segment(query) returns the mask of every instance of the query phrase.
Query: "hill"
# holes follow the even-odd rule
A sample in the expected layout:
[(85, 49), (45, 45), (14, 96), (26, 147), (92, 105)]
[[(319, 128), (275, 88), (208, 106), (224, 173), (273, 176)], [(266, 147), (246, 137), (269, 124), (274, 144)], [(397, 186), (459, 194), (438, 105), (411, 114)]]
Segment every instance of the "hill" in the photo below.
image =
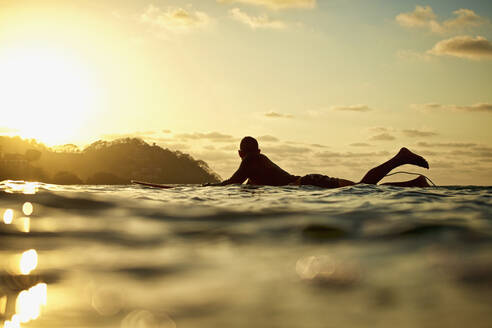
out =
[(210, 169), (204, 161), (195, 159), (189, 155), (181, 152), (162, 148), (155, 144), (151, 145), (138, 138), (127, 138), (110, 141), (96, 141), (81, 151), (76, 145), (69, 144), (50, 148), (33, 140), (26, 140), (19, 137), (12, 137), (0, 136), (0, 180), (10, 179), (36, 181), (60, 184), (129, 184), (131, 179), (149, 181), (157, 183), (178, 184), (214, 182), (219, 181), (220, 177)]

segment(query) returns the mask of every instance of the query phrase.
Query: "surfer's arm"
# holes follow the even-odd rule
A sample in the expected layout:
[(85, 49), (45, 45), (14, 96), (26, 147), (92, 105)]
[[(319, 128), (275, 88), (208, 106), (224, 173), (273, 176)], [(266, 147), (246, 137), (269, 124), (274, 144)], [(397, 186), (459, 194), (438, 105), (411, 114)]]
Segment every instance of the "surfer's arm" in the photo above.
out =
[(214, 183), (206, 184), (208, 186), (224, 186), (232, 184), (241, 184), (245, 182), (246, 181), (248, 177), (247, 162), (243, 159), (240, 166), (234, 174), (228, 179), (218, 183)]
[(241, 170), (241, 166), (230, 178), (218, 184), (218, 185), (223, 186), (233, 184), (240, 184), (244, 183), (247, 179), (247, 175)]

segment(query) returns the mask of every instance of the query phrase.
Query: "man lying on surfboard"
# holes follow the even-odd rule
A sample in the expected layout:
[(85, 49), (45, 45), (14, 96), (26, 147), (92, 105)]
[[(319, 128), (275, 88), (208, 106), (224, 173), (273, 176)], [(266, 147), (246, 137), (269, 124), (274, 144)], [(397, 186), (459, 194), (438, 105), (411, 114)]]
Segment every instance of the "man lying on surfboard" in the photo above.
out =
[[(376, 184), (392, 170), (397, 167), (406, 164), (410, 164), (429, 169), (427, 161), (422, 157), (412, 152), (406, 148), (402, 148), (394, 157), (382, 164), (369, 170), (359, 183), (351, 181), (319, 174), (309, 174), (301, 177), (290, 174), (271, 161), (266, 155), (262, 154), (257, 141), (254, 137), (247, 136), (241, 140), (239, 154), (242, 160), (240, 165), (236, 172), (228, 179), (222, 182), (205, 184), (211, 186), (223, 186), (233, 184), (241, 184), (248, 180), (248, 184), (277, 186), (292, 185), (311, 185), (326, 188), (335, 188), (360, 184)], [(388, 185), (410, 187), (428, 187), (429, 185), (425, 177), (421, 175), (417, 178), (409, 181), (401, 182), (384, 183)]]

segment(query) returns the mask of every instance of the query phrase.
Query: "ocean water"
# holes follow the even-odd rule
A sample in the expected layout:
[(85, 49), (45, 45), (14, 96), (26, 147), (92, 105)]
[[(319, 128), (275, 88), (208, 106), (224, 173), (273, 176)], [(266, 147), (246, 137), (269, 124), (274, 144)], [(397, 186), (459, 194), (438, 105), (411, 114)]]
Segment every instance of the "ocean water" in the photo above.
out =
[(274, 187), (235, 186), (223, 187), (203, 187), (183, 184), (167, 190), (135, 186), (65, 186), (5, 181), (0, 186), (0, 327), (119, 327), (123, 328), (226, 327), (467, 327), (492, 327), (492, 187), (457, 186), (421, 189), (362, 185), (330, 190), (304, 186)]

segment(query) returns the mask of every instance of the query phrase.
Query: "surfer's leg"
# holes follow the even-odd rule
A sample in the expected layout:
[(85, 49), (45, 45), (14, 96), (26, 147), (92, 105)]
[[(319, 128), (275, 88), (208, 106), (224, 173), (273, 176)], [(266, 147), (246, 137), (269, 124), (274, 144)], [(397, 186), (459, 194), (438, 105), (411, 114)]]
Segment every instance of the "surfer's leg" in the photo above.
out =
[(339, 186), (340, 187), (351, 186), (357, 184), (354, 182), (349, 180), (343, 179), (338, 178)]
[(407, 164), (411, 164), (425, 168), (429, 168), (427, 161), (422, 157), (412, 152), (406, 148), (401, 148), (399, 152), (392, 158), (384, 163), (368, 171), (359, 183), (370, 184), (376, 184), (383, 178), (392, 170), (397, 167), (401, 165)]
[(352, 181), (344, 179), (336, 178), (320, 174), (308, 174), (298, 179), (296, 183), (298, 185), (309, 185), (324, 188), (330, 189), (342, 187), (355, 185), (356, 183)]
[(429, 183), (428, 183), (426, 178), (422, 175), (420, 175), (420, 176), (412, 180), (401, 182), (390, 182), (380, 184), (382, 185), (386, 185), (404, 187), (430, 187)]

